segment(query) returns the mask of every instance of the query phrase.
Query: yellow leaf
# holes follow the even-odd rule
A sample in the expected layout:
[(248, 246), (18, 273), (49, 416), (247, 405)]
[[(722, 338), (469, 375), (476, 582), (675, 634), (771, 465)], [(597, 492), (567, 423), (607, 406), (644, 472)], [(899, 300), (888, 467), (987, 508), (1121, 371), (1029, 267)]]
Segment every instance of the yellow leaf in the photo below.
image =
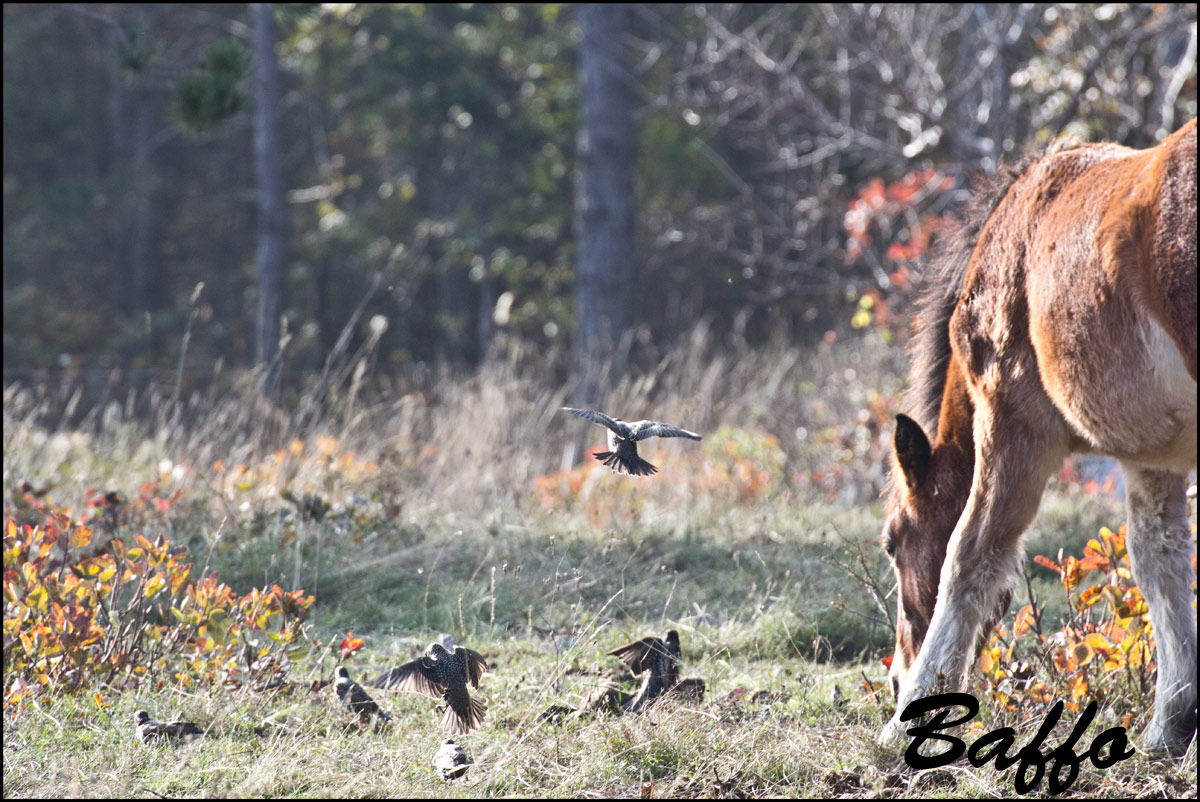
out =
[(1015, 618), (1013, 630), (1013, 634), (1014, 638), (1023, 636), (1031, 629), (1035, 620), (1032, 605), (1028, 604), (1019, 610)]
[(71, 549), (80, 548), (87, 545), (91, 540), (93, 532), (89, 527), (80, 525), (76, 527), (72, 530), (69, 541)]
[(26, 600), (29, 607), (42, 612), (46, 610), (48, 598), (48, 593), (44, 585), (39, 585), (28, 594)]
[[(223, 610), (213, 610), (206, 623), (206, 632), (209, 636), (209, 640), (216, 644), (224, 643), (229, 629), (229, 622), (227, 616)], [(213, 648), (209, 646), (206, 648)]]
[(1079, 609), (1084, 609), (1091, 606), (1104, 597), (1104, 589), (1097, 585), (1093, 585), (1080, 593), (1079, 604)]
[(1138, 668), (1150, 659), (1150, 650), (1148, 645), (1143, 641), (1139, 641), (1131, 646), (1128, 653), (1128, 663), (1131, 668)]
[(157, 574), (149, 579), (145, 587), (144, 595), (147, 599), (153, 596), (164, 587), (166, 583), (161, 574)]

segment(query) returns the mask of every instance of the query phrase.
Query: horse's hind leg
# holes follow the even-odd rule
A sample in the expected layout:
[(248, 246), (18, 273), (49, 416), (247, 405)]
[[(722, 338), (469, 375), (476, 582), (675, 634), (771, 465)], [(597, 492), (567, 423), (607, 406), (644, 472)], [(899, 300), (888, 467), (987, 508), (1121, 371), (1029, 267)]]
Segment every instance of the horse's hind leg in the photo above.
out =
[(1192, 564), (1195, 550), (1188, 522), (1184, 475), (1149, 469), (1128, 463), (1122, 463), (1127, 489), (1127, 548), (1131, 557), (1134, 577), (1149, 608), (1156, 643), (1158, 670), (1153, 718), (1143, 736), (1152, 748), (1185, 748), (1197, 728), (1197, 626)]

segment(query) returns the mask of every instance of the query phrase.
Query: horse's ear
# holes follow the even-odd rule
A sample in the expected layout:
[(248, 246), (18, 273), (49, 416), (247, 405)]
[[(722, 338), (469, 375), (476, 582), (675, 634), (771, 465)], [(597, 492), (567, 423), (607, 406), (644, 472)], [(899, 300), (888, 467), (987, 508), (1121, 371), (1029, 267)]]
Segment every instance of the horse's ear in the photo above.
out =
[(928, 438), (918, 423), (903, 414), (899, 414), (893, 443), (897, 459), (909, 490), (914, 490), (921, 485), (927, 475), (931, 459), (931, 448)]

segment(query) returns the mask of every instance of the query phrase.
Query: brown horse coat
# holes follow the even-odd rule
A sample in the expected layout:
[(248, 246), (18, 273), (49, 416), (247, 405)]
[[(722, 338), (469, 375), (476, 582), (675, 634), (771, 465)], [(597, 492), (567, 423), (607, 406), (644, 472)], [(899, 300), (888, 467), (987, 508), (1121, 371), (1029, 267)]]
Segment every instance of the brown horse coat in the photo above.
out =
[(1159, 664), (1154, 717), (1144, 737), (1156, 747), (1188, 741), (1196, 727), (1196, 624), (1191, 564), (1195, 549), (1187, 520), (1185, 477), (1197, 454), (1196, 120), (1192, 120), (1156, 147), (1138, 151), (1112, 144), (1083, 145), (1044, 156), (1013, 172), (978, 202), (971, 218), (943, 254), (916, 322), (909, 404), (914, 419), (900, 415), (894, 441), (896, 462), (883, 543), (895, 566), (899, 590), (897, 645), (892, 671), (898, 711), (882, 735), (886, 741), (904, 732), (898, 716), (911, 701), (943, 689), (958, 690), (987, 625), (1005, 610), (1019, 563), (1021, 537), (1035, 514), (1047, 480), (1072, 452), (1110, 455), (1120, 459), (1127, 486), (1128, 549), (1155, 628)]

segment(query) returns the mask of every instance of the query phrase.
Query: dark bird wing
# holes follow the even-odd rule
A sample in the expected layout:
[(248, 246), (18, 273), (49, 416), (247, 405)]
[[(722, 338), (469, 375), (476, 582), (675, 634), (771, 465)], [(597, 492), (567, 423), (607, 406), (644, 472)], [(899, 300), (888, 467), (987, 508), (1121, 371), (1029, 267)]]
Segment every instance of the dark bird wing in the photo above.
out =
[(659, 655), (667, 651), (661, 639), (654, 637), (647, 637), (608, 653), (616, 657), (628, 666), (635, 675), (641, 674), (645, 670), (650, 669)]
[(630, 433), (627, 438), (636, 441), (642, 440), (652, 437), (682, 437), (701, 441), (702, 436), (690, 431), (655, 421), (643, 420), (629, 424)]
[(490, 669), (485, 660), (478, 652), (461, 646), (456, 646), (454, 650), (454, 657), (461, 662), (467, 680), (473, 688), (478, 689), (480, 677)]
[(576, 415), (583, 417), (592, 422), (606, 427), (625, 439), (630, 439), (630, 426), (624, 422), (616, 420), (596, 411), (579, 409), (567, 407), (562, 407), (561, 409)]
[(436, 699), (442, 699), (446, 687), (440, 680), (438, 671), (433, 660), (426, 655), (384, 672), (367, 684), (374, 687), (391, 690), (414, 692)]

